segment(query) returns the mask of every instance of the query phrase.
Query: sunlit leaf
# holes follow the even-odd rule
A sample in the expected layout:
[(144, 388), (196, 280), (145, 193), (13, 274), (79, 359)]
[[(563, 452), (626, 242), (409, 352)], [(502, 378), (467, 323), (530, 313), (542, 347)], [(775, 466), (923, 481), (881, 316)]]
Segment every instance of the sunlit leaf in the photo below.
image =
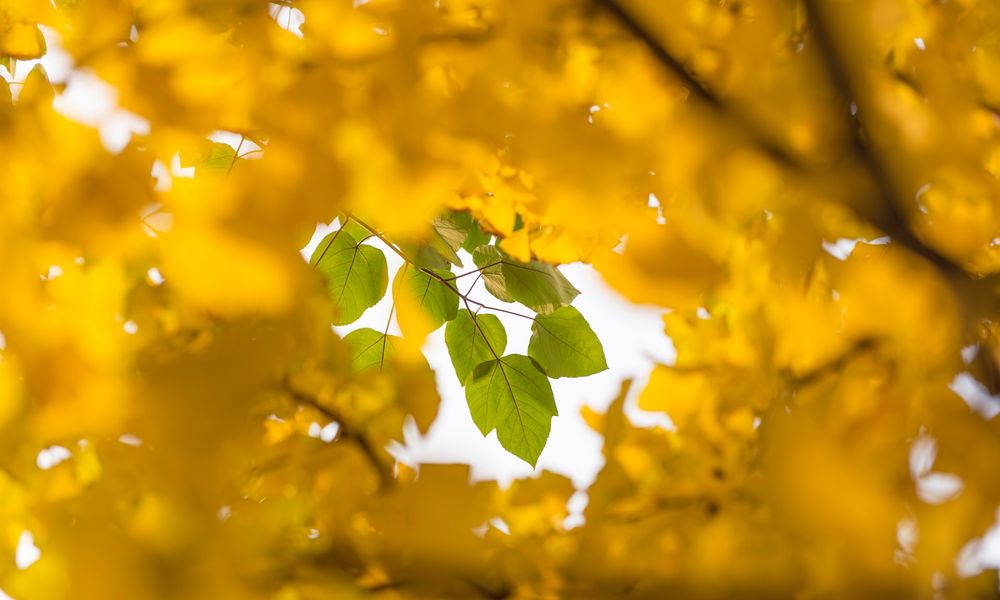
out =
[(536, 360), (550, 377), (580, 377), (595, 374), (608, 368), (601, 343), (587, 322), (577, 309), (571, 306), (564, 306), (549, 314), (538, 314), (532, 325), (532, 333), (528, 347), (528, 355)]
[(20, 60), (28, 60), (40, 58), (46, 53), (46, 44), (43, 36), (37, 25), (25, 23), (15, 23), (4, 32), (0, 33), (0, 54), (8, 55)]
[(459, 299), (458, 292), (446, 280), (452, 276), (449, 271), (433, 271), (438, 277), (433, 276), (420, 269), (411, 266), (399, 270), (393, 284), (394, 293), (399, 293), (400, 286), (405, 285), (407, 290), (417, 307), (423, 311), (429, 319), (433, 330), (448, 321), (455, 318), (458, 310)]
[(400, 245), (414, 261), (415, 266), (435, 270), (447, 270), (454, 264), (444, 256), (434, 247), (427, 243), (415, 244), (417, 245), (404, 243)]
[(489, 243), (492, 236), (484, 231), (476, 220), (467, 212), (455, 212), (450, 215), (449, 219), (453, 225), (459, 228), (464, 232), (465, 236), (461, 247), (470, 253), (480, 246)]
[(482, 271), (484, 281), (488, 291), (500, 300), (508, 302), (519, 302), (539, 313), (549, 313), (571, 302), (580, 293), (556, 267), (533, 260), (527, 263), (517, 261), (508, 256), (494, 246), (480, 246), (473, 253), (474, 262)]
[(236, 159), (236, 154), (235, 149), (227, 144), (216, 142), (212, 142), (207, 153), (197, 162), (194, 165), (196, 169), (202, 167), (210, 170), (223, 171), (228, 171)]
[(355, 370), (362, 371), (373, 369), (382, 371), (395, 351), (395, 345), (401, 340), (397, 336), (387, 335), (385, 333), (368, 328), (360, 328), (344, 336), (343, 340), (350, 347), (352, 365)]
[(433, 233), (429, 244), (451, 263), (457, 266), (461, 266), (462, 262), (456, 253), (462, 246), (467, 236), (466, 232), (458, 225), (448, 218), (437, 217), (434, 221), (432, 227)]
[(55, 91), (42, 64), (38, 63), (29, 72), (23, 83), (20, 95), (18, 97), (18, 104), (24, 106), (33, 106), (46, 107), (51, 105), (55, 95)]
[(328, 292), (337, 309), (333, 322), (338, 325), (348, 324), (356, 320), (369, 308), (375, 305), (384, 295), (387, 287), (388, 273), (385, 257), (381, 250), (365, 244), (358, 244), (350, 234), (342, 230), (338, 230), (325, 237), (316, 248), (311, 261), (315, 268), (326, 277)]
[(501, 322), (495, 315), (487, 314), (475, 315), (466, 309), (458, 310), (457, 316), (447, 324), (445, 331), (445, 340), (458, 380), (464, 384), (476, 366), (498, 356), (503, 356), (507, 343), (506, 332)]
[(367, 229), (352, 218), (348, 218), (342, 221), (342, 226), (344, 233), (347, 233), (358, 242), (360, 242), (371, 238), (375, 236)]
[(476, 366), (466, 386), (466, 397), (474, 421), (481, 432), (486, 435), (495, 429), (501, 445), (510, 452), (534, 466), (547, 441), (551, 425), (551, 418), (558, 415), (550, 383), (545, 375), (530, 357), (515, 354), (487, 361)]

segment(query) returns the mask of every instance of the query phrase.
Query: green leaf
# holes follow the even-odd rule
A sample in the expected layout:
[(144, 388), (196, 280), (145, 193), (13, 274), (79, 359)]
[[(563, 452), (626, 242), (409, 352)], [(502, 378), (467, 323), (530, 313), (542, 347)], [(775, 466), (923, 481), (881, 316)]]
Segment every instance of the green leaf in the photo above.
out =
[(588, 376), (607, 369), (606, 358), (600, 341), (580, 312), (572, 306), (564, 306), (549, 314), (539, 314), (532, 325), (532, 335), (529, 341), (528, 354), (540, 364), (547, 375), (554, 378)]
[(494, 358), (494, 353), (502, 356), (506, 348), (507, 340), (506, 332), (501, 322), (496, 316), (486, 314), (475, 316), (468, 310), (461, 309), (453, 320), (449, 321), (445, 330), (445, 341), (458, 379), (464, 386), (475, 366)]
[(208, 151), (207, 155), (203, 156), (201, 162), (195, 165), (196, 167), (203, 167), (212, 170), (223, 171), (227, 171), (232, 165), (237, 156), (234, 148), (224, 143), (213, 142)]
[(429, 238), (416, 246), (416, 252), (412, 250), (414, 244), (403, 244), (404, 248), (408, 248), (410, 256), (415, 256), (414, 260), (419, 267), (434, 269), (448, 269), (453, 265), (462, 267), (462, 262), (455, 251), (460, 246), (453, 246), (456, 233), (453, 229), (449, 229), (444, 225), (444, 221), (440, 219), (435, 219)]
[(181, 167), (192, 167), (215, 171), (228, 171), (236, 157), (236, 152), (233, 147), (225, 143), (215, 142), (205, 139), (197, 144), (197, 150), (190, 153), (184, 152), (179, 155)]
[(475, 249), (473, 253), (473, 261), (481, 271), (483, 281), (486, 288), (493, 296), (505, 302), (515, 302), (513, 296), (507, 291), (506, 280), (502, 268), (503, 254), (497, 247), (489, 245), (483, 245)]
[(378, 303), (385, 293), (388, 280), (388, 271), (385, 256), (380, 250), (368, 245), (361, 245), (348, 233), (343, 228), (326, 236), (316, 248), (311, 261), (315, 268), (326, 277), (330, 296), (338, 308), (338, 312), (333, 321), (334, 325), (345, 325), (357, 320), (367, 309)]
[(314, 250), (310, 258), (310, 265), (317, 269), (319, 263), (325, 261), (327, 256), (345, 249), (353, 249), (357, 244), (354, 238), (341, 227), (325, 236), (319, 243)]
[(350, 349), (352, 366), (357, 372), (373, 369), (381, 370), (394, 352), (395, 346), (402, 339), (370, 328), (361, 328), (347, 334), (343, 339)]
[(468, 234), (458, 225), (448, 218), (439, 217), (434, 219), (433, 226), (434, 234), (429, 243), (454, 265), (461, 266), (462, 262), (456, 253), (462, 246)]
[(569, 305), (579, 292), (561, 273), (556, 267), (534, 260), (528, 263), (523, 263), (513, 259), (494, 246), (485, 245), (474, 249), (473, 258), (476, 265), (482, 270), (483, 280), (488, 291), (497, 298), (506, 302), (516, 301), (542, 314), (550, 313), (562, 306)]
[(403, 243), (397, 244), (412, 258), (417, 267), (439, 270), (449, 269), (452, 263), (433, 247), (425, 242), (418, 245)]
[(479, 246), (490, 243), (492, 236), (488, 233), (483, 231), (478, 222), (472, 216), (469, 212), (453, 212), (450, 216), (450, 221), (465, 232), (466, 236), (462, 244), (462, 248), (471, 253)]
[[(447, 284), (415, 267), (402, 268), (398, 271), (393, 284), (394, 292), (398, 293), (399, 285), (406, 284), (420, 306), (430, 318), (435, 329), (446, 322), (455, 318), (458, 310), (459, 297), (454, 289), (449, 288)], [(451, 271), (433, 270), (442, 277), (447, 278), (452, 276)]]
[(399, 246), (407, 255), (411, 257), (416, 266), (433, 270), (450, 269), (453, 265), (462, 267), (462, 261), (456, 252), (464, 238), (464, 234), (444, 218), (436, 218), (427, 239), (421, 242), (405, 241), (397, 241)]
[(353, 219), (347, 218), (342, 221), (342, 228), (344, 232), (348, 234), (358, 242), (360, 242), (372, 237), (374, 236), (370, 231)]
[(551, 427), (551, 418), (558, 415), (549, 381), (532, 359), (522, 355), (510, 355), (482, 363), (475, 368), (466, 389), (466, 396), (473, 420), (484, 436), (494, 429), (502, 446), (534, 467), (546, 443)]

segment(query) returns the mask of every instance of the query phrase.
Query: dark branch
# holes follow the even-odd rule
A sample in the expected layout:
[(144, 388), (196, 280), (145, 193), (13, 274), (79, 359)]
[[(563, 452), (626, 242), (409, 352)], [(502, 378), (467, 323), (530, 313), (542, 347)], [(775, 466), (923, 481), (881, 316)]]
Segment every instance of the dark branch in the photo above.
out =
[(616, 0), (594, 0), (610, 13), (652, 53), (656, 60), (670, 71), (690, 90), (692, 95), (710, 107), (725, 119), (735, 123), (759, 148), (778, 162), (788, 167), (802, 169), (799, 160), (790, 154), (778, 143), (771, 139), (756, 122), (748, 117), (740, 110), (708, 89), (641, 23)]
[(374, 446), (363, 432), (355, 430), (336, 410), (319, 403), (315, 398), (295, 389), (290, 383), (286, 382), (282, 389), (297, 403), (313, 408), (329, 419), (338, 423), (338, 437), (353, 440), (379, 474), (381, 488), (386, 489), (395, 484), (395, 479), (389, 467), (383, 462)]
[[(899, 200), (902, 196), (895, 183), (888, 166), (881, 156), (874, 150), (862, 135), (862, 124), (858, 116), (862, 111), (852, 117), (855, 122), (851, 128), (853, 149), (878, 189), (885, 211), (885, 218), (873, 222), (896, 242), (922, 257), (948, 275), (954, 275), (960, 270), (964, 275), (964, 270), (917, 238), (912, 231), (909, 218), (899, 206)], [(832, 82), (839, 92), (847, 101), (857, 103), (860, 95), (837, 49), (830, 30), (822, 17), (816, 0), (804, 0), (817, 49), (826, 67)]]
[(811, 385), (827, 376), (841, 373), (853, 359), (867, 351), (872, 350), (877, 346), (876, 338), (865, 337), (856, 341), (843, 353), (829, 361), (818, 366), (810, 372), (799, 375), (795, 375), (789, 372), (785, 373), (786, 377), (795, 389), (800, 389)]

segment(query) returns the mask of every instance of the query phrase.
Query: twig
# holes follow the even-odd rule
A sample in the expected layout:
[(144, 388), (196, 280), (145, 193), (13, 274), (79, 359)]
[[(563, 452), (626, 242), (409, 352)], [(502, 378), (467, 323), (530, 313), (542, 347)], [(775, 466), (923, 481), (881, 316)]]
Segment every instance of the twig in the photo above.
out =
[(482, 304), (470, 299), (456, 288), (452, 286), (449, 280), (441, 276), (429, 269), (417, 266), (414, 261), (407, 256), (404, 252), (386, 238), (374, 228), (353, 215), (347, 215), (370, 232), (398, 254), (408, 265), (412, 265), (424, 273), (439, 280), (444, 286), (456, 294), (466, 305), (467, 310), (473, 315), (472, 319), (475, 326), (482, 336), (490, 351), (499, 362), (500, 357), (495, 351), (478, 322), (477, 318), (469, 306), (470, 302), (485, 307)]
[(452, 277), (445, 277), (445, 279), (449, 281), (453, 281), (470, 275), (477, 274), (481, 275), (484, 270), (504, 263), (502, 260), (501, 261), (497, 261), (467, 272), (451, 276)]
[[(407, 263), (412, 265), (423, 273), (437, 280), (466, 303), (474, 304), (484, 309), (499, 312), (535, 321), (534, 317), (498, 307), (491, 306), (470, 298), (451, 283), (454, 279), (441, 276), (432, 270), (420, 266), (396, 245), (373, 227), (349, 212), (347, 218), (352, 219), (359, 225), (367, 230)], [(488, 268), (496, 265), (488, 265), (479, 270)]]
[(327, 418), (338, 423), (338, 436), (353, 440), (379, 474), (381, 489), (386, 489), (395, 485), (395, 479), (390, 470), (380, 458), (377, 452), (363, 432), (354, 430), (336, 410), (320, 404), (316, 399), (294, 388), (287, 380), (283, 386), (283, 390), (295, 401), (303, 405), (309, 406), (322, 414)]
[[(964, 269), (925, 244), (914, 235), (909, 224), (909, 219), (900, 208), (898, 201), (902, 196), (899, 192), (886, 162), (861, 136), (862, 124), (858, 115), (864, 112), (859, 110), (853, 117), (855, 124), (851, 128), (854, 152), (859, 158), (877, 187), (887, 214), (885, 219), (873, 220), (874, 224), (887, 233), (894, 240), (925, 259), (947, 274), (965, 273)], [(803, 0), (818, 50), (834, 85), (846, 100), (857, 103), (859, 94), (837, 49), (830, 31), (815, 0)]]
[(800, 375), (786, 373), (787, 379), (795, 389), (800, 389), (811, 385), (828, 375), (840, 373), (853, 359), (862, 353), (877, 348), (877, 339), (870, 337), (864, 337), (854, 342), (846, 351), (823, 364), (819, 365), (811, 371)]
[(788, 152), (768, 135), (757, 122), (748, 117), (744, 111), (726, 101), (704, 86), (653, 34), (616, 0), (594, 0), (617, 19), (624, 27), (643, 43), (656, 59), (660, 63), (675, 75), (691, 93), (725, 119), (734, 122), (759, 147), (771, 157), (788, 167), (801, 170), (802, 166), (799, 160)]
[(330, 248), (342, 231), (344, 231), (346, 223), (346, 218), (345, 220), (338, 229), (324, 248), (317, 259), (316, 262), (312, 265), (314, 269), (318, 266)]
[(239, 155), (246, 138), (241, 135), (240, 141), (234, 152), (233, 158), (227, 170), (227, 175), (231, 173), (236, 164), (239, 159)]

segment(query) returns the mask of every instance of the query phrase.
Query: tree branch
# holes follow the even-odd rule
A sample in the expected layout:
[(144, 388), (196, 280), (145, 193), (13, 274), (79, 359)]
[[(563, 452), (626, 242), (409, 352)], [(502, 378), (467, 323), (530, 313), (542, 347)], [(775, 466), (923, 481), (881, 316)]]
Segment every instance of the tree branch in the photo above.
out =
[[(646, 46), (658, 62), (679, 78), (692, 94), (742, 131), (759, 147), (784, 166), (797, 170), (803, 169), (801, 163), (767, 135), (756, 122), (749, 118), (740, 110), (707, 88), (641, 23), (617, 0), (595, 0)], [(917, 238), (909, 225), (909, 220), (899, 207), (897, 200), (900, 196), (895, 188), (886, 165), (861, 137), (860, 124), (852, 129), (854, 150), (871, 177), (883, 199), (887, 218), (873, 219), (873, 223), (888, 234), (892, 239), (953, 277), (958, 274), (968, 278), (964, 270)], [(839, 57), (829, 32), (818, 13), (817, 0), (805, 0), (808, 17), (813, 26), (816, 43), (834, 84), (845, 98), (856, 101), (856, 94), (847, 71)]]
[(778, 162), (788, 167), (798, 170), (803, 168), (799, 160), (787, 151), (783, 146), (776, 142), (752, 119), (741, 110), (720, 97), (703, 85), (654, 35), (616, 0), (594, 0), (602, 6), (627, 30), (642, 42), (658, 61), (678, 78), (691, 91), (692, 95), (710, 107), (722, 118), (733, 123), (742, 131), (762, 150)]
[[(490, 306), (470, 298), (468, 294), (463, 294), (452, 282), (458, 277), (444, 277), (430, 269), (421, 267), (395, 244), (389, 240), (372, 226), (361, 220), (349, 212), (347, 218), (353, 219), (356, 223), (367, 230), (406, 262), (412, 265), (423, 273), (437, 280), (466, 303), (471, 303), (484, 309), (508, 314), (535, 321), (534, 317), (498, 307)], [(480, 271), (495, 265), (491, 264), (478, 269)], [(471, 273), (460, 274), (460, 277)]]
[[(953, 275), (960, 271), (964, 276), (965, 270), (919, 240), (911, 229), (909, 217), (900, 209), (899, 200), (902, 196), (894, 181), (889, 167), (882, 157), (868, 144), (861, 134), (863, 125), (857, 114), (852, 116), (855, 125), (851, 128), (853, 149), (878, 189), (887, 218), (872, 222), (888, 234), (892, 239), (937, 267), (946, 274)], [(826, 22), (822, 17), (817, 0), (803, 0), (808, 19), (811, 24), (817, 48), (833, 83), (845, 100), (857, 103), (859, 94), (841, 57)]]
[(864, 337), (853, 342), (851, 346), (839, 355), (808, 372), (798, 375), (788, 370), (784, 372), (784, 376), (794, 389), (801, 389), (812, 385), (826, 376), (841, 373), (852, 360), (863, 353), (876, 348), (878, 341), (875, 337)]
[(395, 478), (365, 434), (354, 429), (339, 412), (320, 403), (313, 397), (295, 389), (287, 380), (283, 385), (283, 391), (289, 395), (295, 402), (313, 408), (329, 419), (338, 423), (338, 437), (353, 440), (379, 474), (380, 482), (380, 489), (386, 489), (392, 487), (395, 483)]

